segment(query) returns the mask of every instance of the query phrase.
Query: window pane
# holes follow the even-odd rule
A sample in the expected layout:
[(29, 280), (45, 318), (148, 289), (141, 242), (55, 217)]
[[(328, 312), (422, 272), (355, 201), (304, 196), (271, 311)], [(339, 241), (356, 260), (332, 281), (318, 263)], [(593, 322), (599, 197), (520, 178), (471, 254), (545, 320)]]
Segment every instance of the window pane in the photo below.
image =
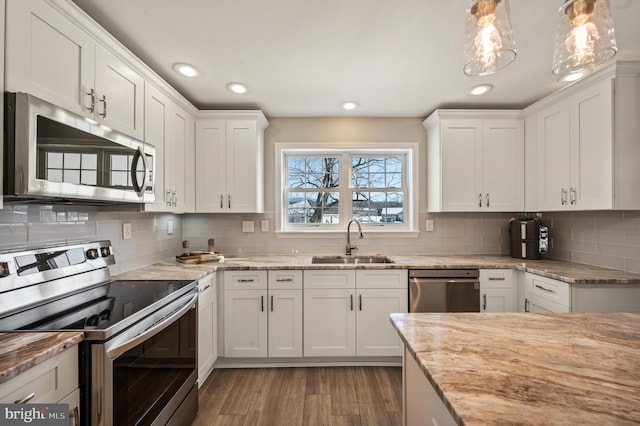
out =
[(352, 207), (354, 216), (364, 223), (404, 223), (404, 216), (403, 209), (404, 205), (402, 192), (359, 192), (353, 192)]
[(129, 169), (128, 164), (128, 156), (126, 155), (111, 155), (111, 169), (113, 170), (126, 171)]
[(337, 188), (339, 185), (339, 158), (333, 157), (287, 157), (288, 174), (288, 188)]
[(111, 173), (111, 185), (114, 186), (128, 186), (128, 173), (126, 172), (119, 172), (115, 171)]
[(62, 170), (47, 170), (47, 180), (55, 182), (62, 182)]
[(80, 183), (80, 171), (78, 170), (64, 170), (63, 173), (63, 181), (69, 183), (76, 184)]
[(82, 171), (81, 174), (81, 183), (85, 185), (91, 185), (95, 186), (97, 183), (97, 175), (96, 171)]
[(85, 170), (96, 170), (97, 168), (97, 155), (95, 154), (82, 154), (82, 168)]
[(64, 154), (60, 153), (48, 152), (47, 155), (47, 167), (50, 168), (55, 168), (60, 169), (63, 167), (63, 163), (62, 159)]
[(80, 154), (76, 153), (64, 153), (64, 168), (67, 169), (80, 169)]
[(339, 223), (339, 198), (338, 193), (332, 192), (297, 192), (288, 194), (288, 209), (287, 213), (288, 219), (288, 223), (332, 224)]
[(384, 157), (376, 156), (366, 157), (361, 156), (357, 157), (353, 157), (351, 162), (352, 170), (352, 188), (402, 188), (403, 181), (402, 176), (402, 157)]

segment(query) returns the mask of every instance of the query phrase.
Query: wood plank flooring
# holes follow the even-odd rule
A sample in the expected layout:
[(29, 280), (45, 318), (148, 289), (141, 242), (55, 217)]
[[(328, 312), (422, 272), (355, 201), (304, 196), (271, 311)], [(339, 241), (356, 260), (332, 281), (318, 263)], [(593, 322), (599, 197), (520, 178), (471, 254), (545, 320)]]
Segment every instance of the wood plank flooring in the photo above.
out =
[(215, 369), (199, 391), (199, 413), (192, 426), (231, 425), (402, 425), (402, 375), (400, 367), (296, 367), (294, 368)]

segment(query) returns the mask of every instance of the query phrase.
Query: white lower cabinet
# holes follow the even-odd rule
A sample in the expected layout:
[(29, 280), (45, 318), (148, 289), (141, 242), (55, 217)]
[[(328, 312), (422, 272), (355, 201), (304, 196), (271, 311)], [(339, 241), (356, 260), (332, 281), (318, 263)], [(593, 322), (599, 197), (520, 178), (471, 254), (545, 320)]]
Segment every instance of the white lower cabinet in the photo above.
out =
[(480, 312), (496, 313), (503, 312), (515, 312), (515, 294), (513, 274), (513, 270), (509, 269), (481, 269), (479, 278), (480, 280)]
[(200, 388), (214, 368), (213, 366), (217, 358), (217, 304), (216, 285), (217, 281), (215, 272), (199, 280), (198, 285), (199, 289), (198, 310), (198, 385)]
[(231, 358), (246, 357), (302, 357), (302, 271), (240, 271), (224, 271), (225, 288), (224, 323), (225, 357)]
[(69, 425), (74, 426), (79, 426), (79, 406), (78, 346), (76, 345), (58, 354), (14, 377), (0, 384), (0, 404), (12, 404), (28, 398), (27, 403), (43, 404), (52, 403), (69, 403)]
[(304, 272), (304, 356), (402, 356), (402, 345), (388, 319), (391, 312), (407, 312), (407, 270), (310, 270)]
[(555, 313), (570, 312), (571, 308), (570, 302), (571, 296), (571, 289), (569, 284), (567, 283), (530, 273), (527, 273), (525, 280), (525, 312), (551, 312)]
[(302, 271), (268, 271), (268, 297), (269, 301), (268, 316), (268, 357), (302, 357), (303, 351), (302, 343), (303, 339), (302, 330), (303, 307), (302, 286)]

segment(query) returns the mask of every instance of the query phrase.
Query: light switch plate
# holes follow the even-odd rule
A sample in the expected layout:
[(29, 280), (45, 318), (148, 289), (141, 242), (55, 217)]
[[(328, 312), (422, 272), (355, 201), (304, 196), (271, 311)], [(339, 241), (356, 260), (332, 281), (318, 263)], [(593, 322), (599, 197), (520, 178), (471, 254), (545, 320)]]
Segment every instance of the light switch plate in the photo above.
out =
[(261, 220), (261, 232), (268, 232), (269, 230), (269, 220)]
[(128, 240), (132, 238), (132, 232), (131, 223), (123, 223), (122, 232), (122, 236), (123, 240)]
[(167, 231), (168, 235), (172, 235), (174, 231), (174, 225), (172, 220), (169, 220), (167, 223)]
[(254, 221), (242, 221), (242, 232), (251, 233), (255, 232), (254, 231)]
[(431, 219), (427, 219), (425, 225), (426, 223), (426, 231), (429, 232), (433, 232), (434, 230), (434, 221)]

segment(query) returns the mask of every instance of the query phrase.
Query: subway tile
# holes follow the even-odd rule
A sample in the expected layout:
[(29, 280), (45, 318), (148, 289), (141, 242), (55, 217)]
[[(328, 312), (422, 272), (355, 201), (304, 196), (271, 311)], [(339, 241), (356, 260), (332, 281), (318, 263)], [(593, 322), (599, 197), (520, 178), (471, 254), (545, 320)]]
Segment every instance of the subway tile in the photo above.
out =
[(572, 261), (585, 264), (599, 266), (607, 268), (618, 269), (623, 270), (625, 266), (625, 262), (623, 258), (618, 257), (614, 256), (608, 256), (600, 254), (596, 254), (577, 252), (572, 252)]

